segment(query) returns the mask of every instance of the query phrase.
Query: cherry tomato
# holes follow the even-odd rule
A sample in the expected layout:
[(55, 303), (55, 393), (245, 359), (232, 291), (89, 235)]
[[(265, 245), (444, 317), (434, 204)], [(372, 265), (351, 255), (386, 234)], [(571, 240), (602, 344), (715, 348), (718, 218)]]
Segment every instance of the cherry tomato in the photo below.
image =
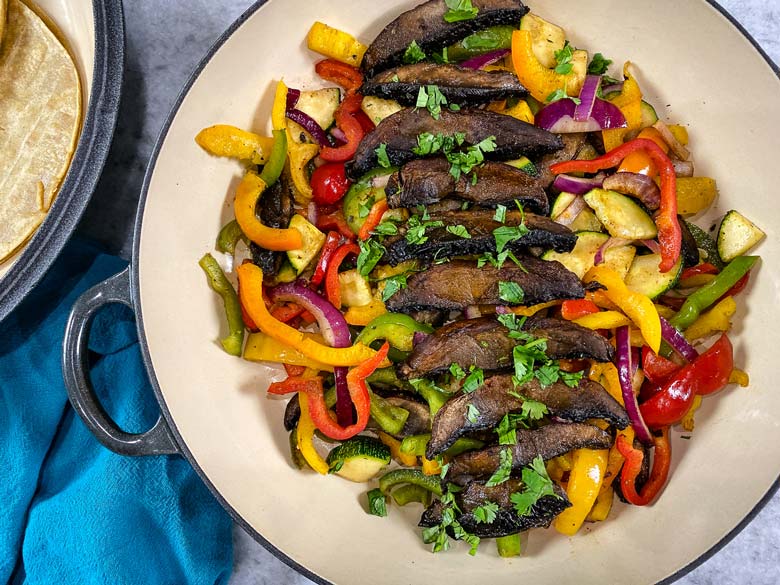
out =
[(312, 175), (311, 179), (311, 183), (313, 191), (313, 199), (317, 204), (324, 205), (334, 204), (338, 201), (345, 195), (351, 184), (346, 176), (344, 163), (327, 163), (317, 168)]

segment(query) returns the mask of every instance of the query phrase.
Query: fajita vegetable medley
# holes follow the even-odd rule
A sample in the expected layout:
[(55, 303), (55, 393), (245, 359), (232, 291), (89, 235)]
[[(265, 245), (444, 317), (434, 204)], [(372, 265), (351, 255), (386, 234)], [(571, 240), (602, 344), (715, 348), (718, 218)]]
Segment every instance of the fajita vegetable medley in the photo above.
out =
[[(482, 538), (495, 538), (501, 556), (519, 555), (522, 531), (552, 525), (562, 534), (573, 535), (587, 522), (606, 521), (615, 498), (639, 507), (654, 503), (669, 480), (672, 443), (690, 437), (702, 398), (732, 384), (748, 386), (748, 375), (735, 367), (729, 333), (737, 301), (758, 258), (747, 254), (765, 234), (738, 211), (728, 211), (714, 236), (688, 219), (708, 209), (717, 195), (715, 180), (696, 176), (685, 126), (665, 124), (644, 97), (634, 69), (626, 62), (618, 79), (609, 76), (611, 60), (570, 45), (564, 29), (535, 15), (518, 0), (430, 0), (395, 18), (367, 48), (351, 35), (318, 22), (309, 30), (308, 47), (325, 57), (313, 69), (331, 87), (306, 92), (278, 83), (272, 112), (273, 138), (225, 125), (206, 128), (195, 139), (208, 153), (244, 160), (247, 169), (235, 193), (235, 217), (217, 236), (218, 259), (208, 253), (200, 262), (213, 288), (223, 297), (230, 333), (221, 343), (228, 353), (251, 361), (284, 363), (288, 378), (270, 385), (269, 394), (290, 396), (283, 423), (290, 434), (291, 459), (298, 468), (366, 484), (368, 513), (381, 516), (393, 513), (391, 506), (422, 505), (422, 537), (436, 552), (449, 549), (451, 539), (467, 541), (474, 555)], [(221, 266), (236, 267), (238, 295)]]

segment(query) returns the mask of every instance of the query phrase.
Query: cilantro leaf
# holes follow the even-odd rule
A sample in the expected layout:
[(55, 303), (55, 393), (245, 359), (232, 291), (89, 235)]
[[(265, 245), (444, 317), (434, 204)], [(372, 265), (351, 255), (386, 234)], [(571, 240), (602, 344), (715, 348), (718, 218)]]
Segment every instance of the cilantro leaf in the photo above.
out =
[(544, 388), (551, 385), (558, 381), (560, 369), (551, 362), (541, 365), (534, 374)]
[(477, 424), (480, 413), (478, 409), (472, 404), (468, 404), (466, 419), (473, 424)]
[(524, 292), (521, 286), (515, 282), (507, 281), (499, 281), (498, 285), (499, 291), (499, 297), (500, 299), (513, 304), (522, 304), (524, 300)]
[(368, 240), (358, 242), (360, 249), (357, 261), (357, 268), (359, 273), (363, 276), (367, 276), (380, 260), (386, 251), (384, 247), (380, 243), (370, 237)]
[(386, 279), (383, 281), (385, 285), (382, 291), (382, 301), (385, 302), (396, 293), (407, 286), (407, 274), (400, 274)]
[(530, 232), (524, 222), (517, 226), (502, 226), (493, 230), (493, 234), (496, 244), (496, 248), (498, 253), (502, 252), (508, 244), (515, 242), (526, 236)]
[(461, 109), (460, 105), (453, 103), (454, 104), (449, 104), (449, 109), (454, 112), (460, 111)]
[(487, 524), (491, 524), (495, 521), (499, 507), (495, 502), (487, 501), (485, 503), (472, 510), (472, 513), (478, 522)]
[(444, 15), (444, 20), (449, 23), (474, 19), (477, 15), (479, 11), (478, 8), (474, 7), (471, 0), (445, 0), (445, 3), (449, 10)]
[(486, 487), (493, 487), (502, 483), (503, 483), (509, 479), (512, 470), (513, 458), (512, 452), (509, 448), (499, 451), (499, 465), (497, 469), (486, 482)]
[(407, 230), (405, 236), (405, 238), (408, 243), (417, 245), (425, 243), (429, 238), (425, 235), (427, 229), (439, 228), (444, 226), (443, 221), (430, 221), (427, 211), (420, 217), (415, 215), (411, 216), (407, 222)]
[(466, 375), (466, 373), (461, 366), (457, 363), (451, 363), (449, 370), (453, 377), (457, 380), (463, 379)]
[(384, 168), (389, 168), (392, 166), (387, 153), (387, 143), (382, 143), (374, 150), (377, 156), (377, 160), (379, 165)]
[(544, 403), (523, 397), (523, 402), (521, 414), (523, 417), (529, 420), (538, 420), (540, 419), (549, 412), (547, 407)]
[(544, 461), (541, 456), (537, 456), (533, 461), (530, 466), (524, 467), (522, 471), (522, 481), (524, 485), (523, 491), (515, 493), (510, 496), (510, 500), (514, 504), (515, 510), (520, 517), (531, 513), (533, 507), (542, 497), (549, 496), (559, 497), (554, 490), (552, 481), (547, 473)]
[(561, 369), (560, 376), (561, 380), (568, 386), (572, 388), (577, 387), (583, 377), (584, 373), (582, 371), (578, 372), (566, 372)]
[(545, 100), (546, 103), (552, 103), (568, 97), (567, 93), (563, 88), (559, 88), (547, 96)]
[(562, 49), (555, 52), (555, 57), (557, 65), (554, 69), (555, 73), (562, 75), (567, 75), (572, 72), (573, 68), (572, 60), (574, 49), (567, 41)]
[(449, 104), (446, 98), (436, 85), (429, 85), (426, 87), (421, 87), (419, 91), (417, 100), (416, 107), (421, 108), (427, 108), (432, 117), (436, 120), (440, 119), (442, 106)]
[(368, 498), (368, 510), (370, 514), (382, 517), (387, 517), (387, 512), (385, 496), (382, 493), (379, 488), (371, 489), (367, 494)]
[(462, 389), (464, 393), (469, 393), (473, 392), (484, 383), (484, 374), (483, 370), (472, 365), (469, 370), (469, 374), (465, 378), (462, 385)]
[(461, 238), (466, 239), (471, 239), (471, 236), (466, 227), (462, 225), (450, 225), (446, 227), (446, 231)]
[(407, 48), (402, 58), (403, 63), (408, 64), (414, 64), (423, 61), (426, 57), (425, 53), (417, 43), (414, 39), (411, 44)]
[(587, 72), (594, 75), (602, 75), (606, 73), (610, 64), (614, 62), (611, 60), (606, 58), (599, 52), (594, 55), (592, 59), (588, 65)]
[(507, 210), (506, 206), (499, 204), (496, 209), (493, 219), (497, 222), (501, 223), (505, 223)]
[(512, 413), (506, 413), (495, 429), (495, 431), (498, 435), (498, 441), (500, 445), (515, 445), (517, 441), (516, 433), (517, 425), (520, 421), (520, 417), (516, 414)]
[(396, 224), (391, 221), (383, 221), (374, 228), (372, 232), (379, 235), (386, 236), (396, 235), (398, 232), (398, 228)]
[(358, 209), (358, 217), (363, 219), (367, 217), (371, 209), (375, 203), (374, 197), (369, 197), (365, 200), (360, 202)]

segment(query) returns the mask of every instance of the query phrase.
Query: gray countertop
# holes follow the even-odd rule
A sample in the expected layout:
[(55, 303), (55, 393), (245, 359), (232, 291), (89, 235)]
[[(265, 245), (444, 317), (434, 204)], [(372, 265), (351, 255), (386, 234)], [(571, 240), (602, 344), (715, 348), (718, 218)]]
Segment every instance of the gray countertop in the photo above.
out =
[[(187, 2), (162, 2), (150, 0), (132, 0), (125, 3), (127, 38), (126, 80), (116, 136), (106, 168), (94, 197), (79, 228), (79, 233), (102, 242), (114, 252), (129, 258), (133, 223), (144, 171), (158, 133), (181, 88), (208, 48), (229, 25), (253, 3), (249, 0), (191, 0)], [(743, 531), (713, 557), (679, 581), (681, 585), (733, 584), (774, 585), (780, 581), (780, 495), (776, 495)], [(231, 584), (238, 585), (256, 583), (305, 585), (311, 583), (275, 558), (236, 526), (234, 531), (235, 565)], [(776, 0), (721, 0), (721, 4), (747, 29), (775, 62), (780, 64), (780, 2)]]

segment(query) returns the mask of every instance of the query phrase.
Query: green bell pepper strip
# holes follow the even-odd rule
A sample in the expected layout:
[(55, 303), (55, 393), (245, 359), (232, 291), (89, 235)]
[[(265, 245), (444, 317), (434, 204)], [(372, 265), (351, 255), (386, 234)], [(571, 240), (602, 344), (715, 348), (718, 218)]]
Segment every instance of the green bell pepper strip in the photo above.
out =
[(388, 494), (393, 487), (402, 484), (409, 484), (419, 486), (438, 496), (442, 495), (441, 481), (439, 475), (425, 475), (418, 469), (403, 468), (390, 471), (379, 479), (379, 488), (383, 494)]
[(395, 368), (391, 367), (378, 369), (365, 380), (369, 384), (378, 384), (384, 386), (389, 386), (413, 393), (414, 388), (407, 382), (398, 378)]
[(306, 461), (298, 447), (298, 441), (297, 424), (289, 434), (289, 444), (291, 455), (291, 460), (297, 469), (301, 470), (306, 468), (310, 468), (309, 464)]
[(229, 330), (229, 335), (221, 340), (221, 344), (226, 352), (231, 355), (240, 356), (242, 352), (245, 331), (240, 302), (236, 292), (217, 262), (208, 252), (200, 259), (199, 264), (207, 276), (210, 287), (222, 298), (224, 304)]
[(413, 502), (418, 502), (422, 504), (426, 507), (431, 503), (431, 492), (421, 486), (412, 484), (405, 484), (394, 490), (391, 495), (396, 504), (400, 506), (404, 506)]
[[(400, 452), (418, 456), (424, 456), (429, 441), (431, 437), (429, 433), (419, 435), (411, 435), (404, 438), (401, 443)], [(448, 456), (455, 456), (469, 450), (478, 449), (484, 446), (484, 442), (479, 440), (465, 437), (457, 439), (455, 443), (448, 449), (444, 452)]]
[(244, 242), (248, 242), (248, 239), (241, 229), (237, 221), (233, 220), (223, 226), (218, 235), (216, 245), (218, 251), (225, 253), (234, 254), (235, 252), (235, 248), (239, 240), (243, 240)]
[(285, 130), (273, 130), (274, 143), (269, 158), (262, 171), (260, 177), (268, 188), (274, 184), (280, 177), (286, 163), (288, 146), (287, 143), (287, 135)]
[(395, 313), (386, 313), (377, 317), (365, 326), (357, 338), (356, 343), (360, 342), (368, 346), (374, 341), (383, 339), (389, 342), (392, 347), (405, 352), (411, 352), (413, 348), (413, 337), (416, 332), (432, 333), (433, 329), (428, 325), (417, 322), (408, 315)]
[(712, 305), (725, 294), (751, 269), (759, 257), (755, 256), (740, 256), (731, 261), (711, 282), (703, 286), (687, 298), (680, 311), (669, 321), (673, 326), (682, 331), (695, 322), (702, 312)]
[(497, 551), (500, 557), (505, 558), (517, 556), (521, 554), (521, 537), (520, 533), (514, 534), (496, 538)]
[(405, 423), (409, 416), (409, 411), (403, 408), (399, 407), (393, 405), (383, 398), (369, 391), (370, 399), (370, 415), (382, 430), (392, 435), (399, 435), (404, 427)]
[(516, 28), (510, 25), (497, 25), (474, 33), (466, 37), (462, 40), (448, 47), (447, 52), (447, 57), (450, 62), (456, 62), (463, 61), (482, 54), (500, 49), (507, 49), (511, 48), (512, 33)]
[(449, 399), (451, 395), (437, 387), (434, 383), (429, 380), (422, 378), (409, 381), (417, 393), (421, 395), (428, 404), (430, 409), (431, 417), (434, 417), (438, 411)]

